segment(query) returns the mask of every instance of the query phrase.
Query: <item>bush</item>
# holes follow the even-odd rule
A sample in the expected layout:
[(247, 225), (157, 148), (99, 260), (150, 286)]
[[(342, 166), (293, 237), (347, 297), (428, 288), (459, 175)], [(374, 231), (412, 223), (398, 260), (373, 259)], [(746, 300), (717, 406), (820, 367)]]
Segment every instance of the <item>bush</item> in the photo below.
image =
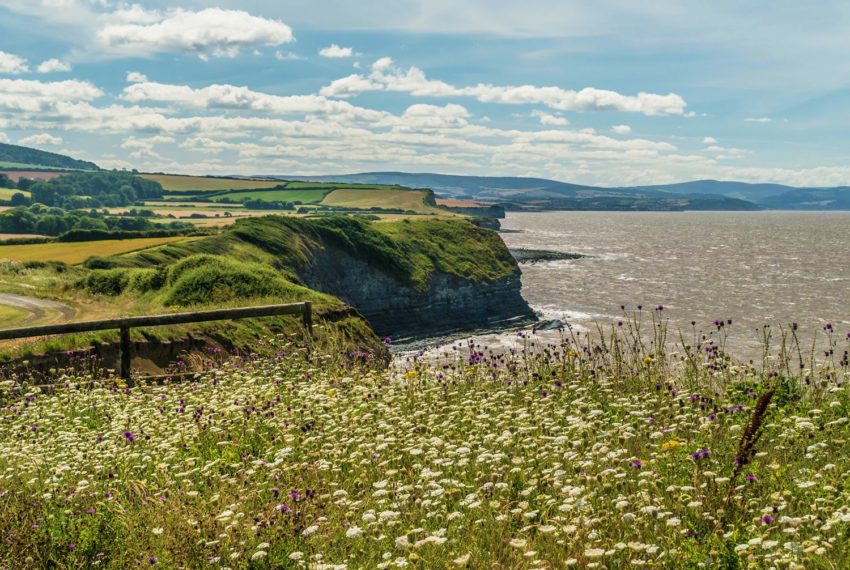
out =
[(94, 270), (90, 273), (78, 283), (80, 287), (95, 295), (103, 295), (116, 296), (121, 294), (127, 287), (129, 280), (129, 272), (124, 269), (110, 269), (108, 270)]
[[(291, 285), (278, 276), (276, 272), (265, 266), (238, 262), (226, 258), (213, 256), (194, 256), (183, 262), (175, 280), (164, 301), (164, 305), (192, 305), (210, 303), (223, 303), (238, 299), (247, 299), (285, 294)], [(173, 271), (169, 273), (169, 281), (175, 273)]]
[(111, 258), (106, 258), (98, 256), (92, 256), (87, 259), (83, 264), (85, 268), (94, 270), (97, 269), (112, 269), (118, 266), (117, 261)]
[(159, 290), (166, 284), (167, 270), (163, 267), (159, 267), (154, 269), (141, 269), (133, 271), (130, 275), (128, 284), (128, 288), (136, 291), (140, 293), (144, 293)]

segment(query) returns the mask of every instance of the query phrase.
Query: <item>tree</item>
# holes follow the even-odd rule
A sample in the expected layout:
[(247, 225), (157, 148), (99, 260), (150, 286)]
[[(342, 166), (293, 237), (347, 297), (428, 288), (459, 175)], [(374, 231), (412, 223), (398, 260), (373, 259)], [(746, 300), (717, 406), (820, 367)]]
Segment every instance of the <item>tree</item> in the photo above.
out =
[(10, 200), (12, 206), (25, 206), (31, 203), (30, 199), (24, 194), (20, 192), (16, 192), (18, 193), (13, 194)]

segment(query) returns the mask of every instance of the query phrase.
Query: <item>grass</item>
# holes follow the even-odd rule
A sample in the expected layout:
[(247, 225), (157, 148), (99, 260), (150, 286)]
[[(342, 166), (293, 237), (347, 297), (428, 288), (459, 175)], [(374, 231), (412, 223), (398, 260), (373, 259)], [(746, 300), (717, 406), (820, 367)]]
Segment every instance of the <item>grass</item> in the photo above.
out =
[(14, 194), (20, 193), (27, 197), (30, 197), (30, 192), (16, 189), (0, 188), (0, 200), (6, 201), (10, 200)]
[[(83, 365), (69, 371), (53, 394), (8, 382), (0, 434), (0, 532), (5, 537), (0, 560), (11, 567), (197, 567), (212, 564), (238, 568), (726, 568), (842, 569), (850, 555), (850, 488), (845, 484), (850, 467), (850, 393), (847, 364), (837, 358), (799, 367), (791, 341), (764, 369), (733, 363), (718, 351), (720, 329), (668, 351), (662, 314), (644, 312), (591, 336), (567, 331), (560, 341), (542, 346), (534, 336), (519, 336), (515, 351), (499, 354), (471, 344), (447, 351), (444, 364), (416, 360), (382, 371), (360, 357), (328, 347), (303, 346), (300, 335), (269, 338), (275, 358), (218, 358), (213, 371), (186, 382), (131, 388), (93, 381)], [(838, 355), (847, 347), (837, 335), (827, 339)]]
[(31, 313), (25, 310), (15, 307), (0, 305), (0, 328), (8, 328), (13, 326), (30, 316)]
[(165, 191), (213, 191), (247, 189), (266, 188), (272, 188), (282, 184), (282, 181), (274, 180), (246, 179), (175, 175), (174, 175), (142, 174), (141, 177), (160, 183)]
[(426, 204), (427, 191), (419, 190), (402, 190), (390, 188), (382, 189), (341, 189), (335, 190), (326, 196), (322, 201), (322, 205), (353, 208), (369, 208), (373, 207), (390, 208), (395, 208), (414, 211), (418, 213), (446, 213)]
[(168, 264), (180, 259), (200, 253), (223, 255), (239, 260), (267, 264), (289, 273), (293, 279), (299, 268), (308, 263), (312, 252), (332, 247), (364, 260), (378, 269), (394, 275), (402, 282), (424, 290), (433, 271), (440, 271), (477, 282), (491, 282), (514, 274), (517, 265), (497, 233), (478, 228), (462, 220), (442, 219), (371, 223), (348, 217), (335, 217), (309, 220), (291, 217), (268, 216), (240, 220), (220, 234), (192, 241), (167, 245), (161, 248), (134, 253), (120, 258), (123, 265), (138, 267)]
[(319, 203), (333, 189), (314, 189), (292, 190), (286, 189), (284, 190), (260, 190), (248, 192), (238, 192), (216, 195), (212, 200), (229, 199), (240, 201), (247, 199), (253, 200), (260, 199), (264, 200), (268, 202), (274, 201), (289, 202), (299, 201), (303, 203)]
[(24, 245), (0, 245), (0, 259), (25, 262), (36, 261), (40, 262), (49, 261), (56, 261), (68, 264), (76, 264), (81, 263), (92, 256), (106, 256), (120, 254), (187, 240), (187, 238), (179, 236), (175, 237), (126, 239), (128, 240), (108, 240), (85, 242), (52, 243)]
[(62, 167), (55, 167), (36, 164), (20, 163), (4, 161), (0, 161), (0, 168), (14, 169), (19, 170), (27, 169), (28, 170), (45, 170), (68, 171), (72, 171), (75, 170)]

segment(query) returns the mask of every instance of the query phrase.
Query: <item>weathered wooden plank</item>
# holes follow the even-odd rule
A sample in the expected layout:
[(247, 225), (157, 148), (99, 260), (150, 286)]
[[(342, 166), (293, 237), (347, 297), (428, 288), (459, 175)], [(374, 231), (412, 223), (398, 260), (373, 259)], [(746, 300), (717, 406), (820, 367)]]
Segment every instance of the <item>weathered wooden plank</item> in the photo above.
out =
[(0, 340), (86, 332), (115, 329), (170, 325), (233, 319), (283, 315), (302, 315), (306, 326), (311, 327), (312, 321), (312, 312), (311, 303), (302, 303), (223, 309), (156, 315), (134, 316), (103, 320), (78, 322), (0, 330)]

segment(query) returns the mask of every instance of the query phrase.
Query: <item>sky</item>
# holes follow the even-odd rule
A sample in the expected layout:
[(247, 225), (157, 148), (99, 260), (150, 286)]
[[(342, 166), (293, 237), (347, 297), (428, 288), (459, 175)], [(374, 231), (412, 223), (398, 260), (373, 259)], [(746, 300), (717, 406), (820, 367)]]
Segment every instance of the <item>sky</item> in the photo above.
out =
[(850, 3), (839, 0), (744, 2), (721, 0), (593, 0), (466, 0), (274, 1), (240, 0), (124, 3), (111, 0), (0, 0), (0, 140), (70, 155), (105, 167), (197, 174), (310, 175), (392, 170), (476, 175), (545, 177), (575, 183), (615, 186), (667, 183), (708, 178), (812, 186), (850, 185)]

